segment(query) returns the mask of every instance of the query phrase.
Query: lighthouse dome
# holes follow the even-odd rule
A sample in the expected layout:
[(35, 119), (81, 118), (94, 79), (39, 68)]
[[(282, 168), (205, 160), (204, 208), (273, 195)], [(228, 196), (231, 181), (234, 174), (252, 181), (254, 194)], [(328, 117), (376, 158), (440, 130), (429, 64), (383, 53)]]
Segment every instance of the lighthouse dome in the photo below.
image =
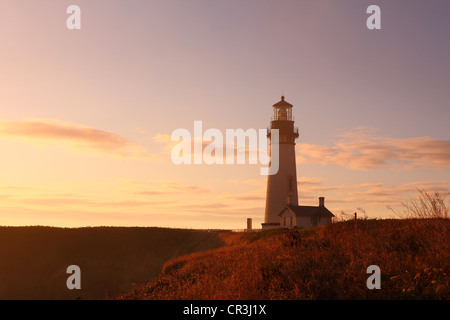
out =
[(272, 106), (275, 108), (292, 108), (293, 106), (293, 105), (289, 103), (286, 100), (285, 102), (285, 97), (283, 96), (281, 96), (281, 100)]

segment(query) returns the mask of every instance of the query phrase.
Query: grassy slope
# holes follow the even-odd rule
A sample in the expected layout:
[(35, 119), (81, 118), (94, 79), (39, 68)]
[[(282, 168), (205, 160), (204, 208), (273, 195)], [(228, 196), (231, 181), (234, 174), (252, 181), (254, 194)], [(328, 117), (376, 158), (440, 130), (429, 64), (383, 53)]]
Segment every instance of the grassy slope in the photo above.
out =
[[(352, 222), (343, 222), (318, 228), (299, 230), (281, 230), (256, 233), (240, 237), (239, 244), (228, 247), (193, 254), (173, 259), (166, 263), (162, 273), (156, 280), (136, 288), (120, 298), (125, 299), (410, 299), (449, 299), (450, 279), (450, 260), (448, 244), (450, 219), (421, 219), (419, 220), (368, 220), (358, 221), (358, 228), (356, 232)], [(368, 266), (375, 264), (381, 268), (381, 290), (367, 290), (366, 281), (369, 275), (365, 273)]]
[[(220, 247), (225, 245), (220, 232), (195, 231), (175, 229), (151, 228), (123, 228), (109, 227), (68, 229), (44, 227), (0, 227), (0, 299), (75, 299), (79, 297), (83, 299), (101, 299), (119, 295), (132, 289), (133, 283), (142, 284), (157, 276), (166, 261), (177, 256)], [(67, 290), (66, 285), (66, 268), (73, 263), (81, 268), (81, 290)]]

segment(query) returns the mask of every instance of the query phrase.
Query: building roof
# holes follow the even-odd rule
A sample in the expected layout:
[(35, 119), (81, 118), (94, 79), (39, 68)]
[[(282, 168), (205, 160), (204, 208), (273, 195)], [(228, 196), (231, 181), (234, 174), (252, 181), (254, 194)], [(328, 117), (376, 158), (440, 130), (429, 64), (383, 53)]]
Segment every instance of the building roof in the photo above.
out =
[(314, 216), (316, 215), (322, 217), (334, 217), (334, 213), (333, 215), (325, 206), (303, 206), (287, 205), (280, 213), (279, 215), (287, 208), (291, 211), (297, 216)]
[(286, 99), (284, 98), (286, 97), (282, 96), (280, 101), (273, 105), (273, 107), (278, 108), (291, 108), (294, 106), (283, 99)]

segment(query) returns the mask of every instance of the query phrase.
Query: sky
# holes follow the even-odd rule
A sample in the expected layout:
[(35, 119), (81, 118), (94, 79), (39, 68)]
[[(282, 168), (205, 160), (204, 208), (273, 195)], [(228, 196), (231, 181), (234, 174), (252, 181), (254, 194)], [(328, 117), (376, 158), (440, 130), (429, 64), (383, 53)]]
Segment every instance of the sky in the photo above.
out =
[[(138, 0), (56, 1), (0, 0), (0, 225), (44, 225), (66, 227), (95, 226), (152, 226), (181, 228), (244, 229), (248, 217), (256, 228), (263, 222), (267, 177), (259, 175), (261, 165), (175, 165), (171, 159), (171, 132), (182, 127), (192, 132), (194, 121), (202, 121), (204, 129), (263, 129), (269, 127), (273, 104), (279, 101), (282, 93), (293, 106), (293, 115), (300, 132), (296, 147), (297, 173), (300, 205), (317, 205), (319, 196), (324, 196), (327, 208), (334, 213), (365, 212), (370, 218), (389, 218), (393, 216), (386, 206), (401, 208), (401, 202), (415, 196), (418, 188), (448, 196), (450, 189), (450, 3), (446, 0), (421, 1), (281, 0), (218, 0)], [(81, 8), (81, 30), (68, 30), (66, 8), (73, 3)], [(368, 30), (366, 8), (374, 3), (381, 8), (381, 30)]]

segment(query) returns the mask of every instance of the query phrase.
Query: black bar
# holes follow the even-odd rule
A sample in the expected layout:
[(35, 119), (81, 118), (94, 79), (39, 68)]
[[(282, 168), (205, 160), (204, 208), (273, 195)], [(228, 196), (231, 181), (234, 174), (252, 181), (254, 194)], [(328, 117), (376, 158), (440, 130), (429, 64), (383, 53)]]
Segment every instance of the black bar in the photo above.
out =
[(69, 316), (82, 319), (88, 317), (96, 316), (104, 318), (106, 316), (122, 317), (129, 319), (135, 316), (141, 319), (143, 315), (148, 319), (289, 319), (301, 319), (314, 314), (321, 318), (326, 317), (335, 317), (339, 315), (357, 317), (363, 319), (369, 316), (387, 317), (401, 316), (402, 320), (409, 316), (416, 315), (420, 312), (433, 310), (433, 314), (445, 314), (440, 312), (449, 306), (448, 301), (411, 301), (364, 300), (352, 301), (348, 300), (338, 301), (334, 300), (296, 301), (254, 301), (250, 300), (204, 301), (120, 301), (81, 301), (1, 301), (0, 306), (5, 315), (8, 310), (13, 315), (23, 315), (29, 312), (33, 316), (54, 314), (64, 317)]

